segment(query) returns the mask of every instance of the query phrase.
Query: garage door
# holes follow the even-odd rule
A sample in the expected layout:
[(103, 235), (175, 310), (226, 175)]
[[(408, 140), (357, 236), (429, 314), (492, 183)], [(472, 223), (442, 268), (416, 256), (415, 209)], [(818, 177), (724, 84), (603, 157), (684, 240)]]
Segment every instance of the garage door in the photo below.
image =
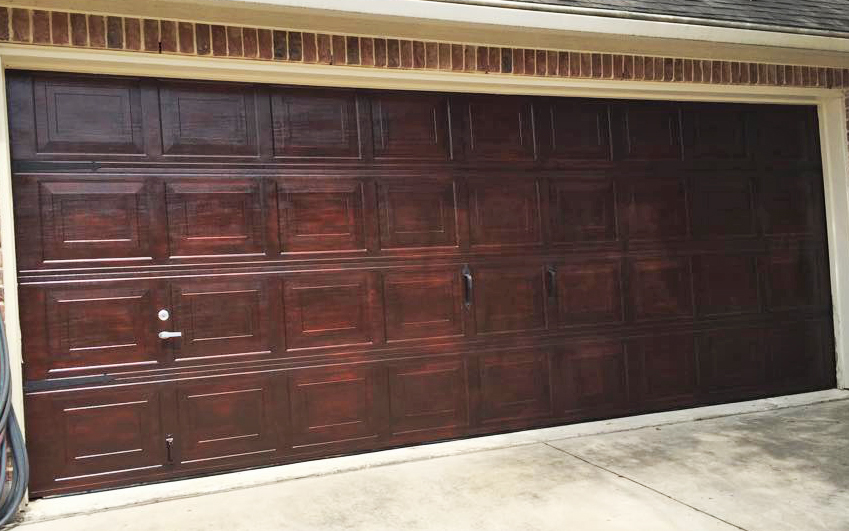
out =
[(25, 363), (27, 432), (33, 468), (31, 493), (38, 496), (335, 455), (421, 442), (825, 388), (834, 385), (831, 310), (816, 111), (811, 107), (686, 103), (301, 88), (17, 72), (9, 75), (18, 259)]

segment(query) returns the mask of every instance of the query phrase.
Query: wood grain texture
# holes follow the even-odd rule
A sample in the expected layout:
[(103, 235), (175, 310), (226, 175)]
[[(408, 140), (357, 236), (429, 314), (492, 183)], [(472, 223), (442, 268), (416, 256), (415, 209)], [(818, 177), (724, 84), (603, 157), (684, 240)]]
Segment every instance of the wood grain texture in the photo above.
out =
[[(258, 466), (457, 437), (826, 388), (834, 385), (832, 322), (821, 171), (817, 154), (815, 109), (799, 107), (391, 92), (9, 72), (9, 95), (16, 229), (27, 394), (25, 411), (33, 470), (33, 497)], [(396, 41), (388, 48), (375, 45), (375, 60), (410, 61), (415, 50)], [(510, 68), (552, 69), (547, 55), (529, 54)], [(310, 52), (284, 35), (285, 53)], [(161, 331), (181, 332), (183, 336), (160, 340)]]

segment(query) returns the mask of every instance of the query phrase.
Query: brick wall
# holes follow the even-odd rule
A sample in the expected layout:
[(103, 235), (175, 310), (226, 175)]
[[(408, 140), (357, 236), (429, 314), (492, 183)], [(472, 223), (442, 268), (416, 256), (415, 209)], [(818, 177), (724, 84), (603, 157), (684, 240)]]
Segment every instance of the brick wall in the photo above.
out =
[(391, 39), (376, 37), (302, 32), (271, 28), (220, 25), (160, 19), (147, 19), (19, 8), (0, 7), (0, 41), (44, 45), (198, 56), (395, 69), (437, 70), (486, 74), (649, 81), (835, 88), (849, 87), (849, 70), (813, 65), (805, 66), (586, 52), (578, 51), (481, 46), (465, 43)]

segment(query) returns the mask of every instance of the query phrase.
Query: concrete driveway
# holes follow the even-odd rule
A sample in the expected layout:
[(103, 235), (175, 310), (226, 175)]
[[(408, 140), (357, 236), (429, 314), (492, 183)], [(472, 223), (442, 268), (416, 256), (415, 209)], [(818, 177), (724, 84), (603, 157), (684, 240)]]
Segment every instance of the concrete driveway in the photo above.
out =
[[(504, 447), (482, 447), (453, 455), (421, 459), (170, 500), (20, 525), (21, 531), (217, 530), (244, 531), (320, 529), (405, 530), (415, 529), (558, 530), (780, 530), (849, 529), (849, 401), (841, 394), (836, 400), (702, 420), (619, 430), (611, 433), (563, 438), (514, 439)], [(83, 510), (97, 510), (97, 494), (36, 502), (29, 519), (47, 517), (38, 504), (75, 503)], [(105, 494), (114, 498), (122, 492), (132, 499), (132, 488)], [(564, 434), (556, 429), (538, 431), (545, 435)]]

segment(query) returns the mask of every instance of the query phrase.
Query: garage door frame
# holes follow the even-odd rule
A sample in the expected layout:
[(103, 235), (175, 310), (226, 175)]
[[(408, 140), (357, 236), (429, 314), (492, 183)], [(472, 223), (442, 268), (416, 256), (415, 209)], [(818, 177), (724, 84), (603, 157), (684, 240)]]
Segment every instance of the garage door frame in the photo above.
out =
[(392, 71), (319, 65), (268, 63), (244, 60), (187, 57), (92, 50), (79, 50), (6, 44), (0, 46), (0, 233), (7, 334), (13, 370), (14, 404), (19, 413), (23, 411), (21, 338), (17, 291), (17, 277), (12, 192), (12, 177), (9, 141), (5, 69), (17, 69), (208, 80), (382, 89), (417, 90), (607, 98), (816, 105), (818, 110), (826, 211), (835, 340), (837, 387), (849, 389), (849, 331), (842, 316), (849, 315), (849, 291), (842, 288), (849, 285), (849, 173), (845, 95), (842, 90), (786, 87), (712, 85), (584, 79), (547, 78), (398, 70)]

